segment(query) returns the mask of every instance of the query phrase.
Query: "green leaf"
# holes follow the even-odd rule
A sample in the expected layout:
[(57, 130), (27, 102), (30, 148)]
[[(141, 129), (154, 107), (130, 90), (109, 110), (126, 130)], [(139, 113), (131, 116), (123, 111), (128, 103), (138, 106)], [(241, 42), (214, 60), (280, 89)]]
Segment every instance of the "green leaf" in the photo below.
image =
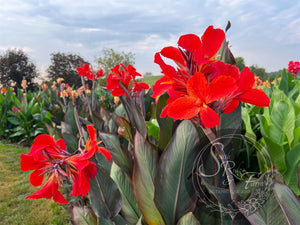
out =
[(161, 224), (163, 225), (165, 224), (154, 202), (154, 197), (155, 187), (153, 182), (155, 177), (157, 164), (158, 160), (158, 154), (139, 132), (136, 132), (134, 143), (134, 167), (132, 181), (133, 192), (140, 209), (148, 225), (149, 224), (157, 225)]
[(8, 117), (7, 120), (14, 125), (19, 125), (20, 123), (20, 121), (15, 117)]
[(132, 170), (131, 156), (129, 152), (126, 148), (121, 146), (118, 136), (112, 134), (104, 133), (100, 133), (100, 137), (108, 150), (109, 150), (112, 156), (113, 161), (123, 170), (128, 174), (130, 175)]
[(143, 137), (146, 137), (147, 135), (147, 128), (145, 123), (144, 116), (142, 115), (140, 107), (130, 98), (125, 97), (124, 95), (120, 97), (120, 99), (126, 112), (132, 127), (133, 131), (134, 131), (135, 128)]
[(287, 153), (287, 171), (284, 175), (284, 179), (287, 185), (299, 196), (300, 194), (300, 190), (298, 185), (300, 181), (298, 180), (297, 173), (299, 169), (300, 165), (300, 144), (296, 144), (293, 149), (288, 152)]
[(156, 118), (160, 128), (159, 135), (159, 148), (162, 150), (164, 150), (169, 142), (172, 136), (172, 130), (174, 122), (171, 118), (161, 118), (160, 116), (163, 108), (166, 106), (168, 98), (168, 95), (165, 93), (159, 97), (156, 108)]
[(160, 159), (157, 171), (157, 175), (155, 181), (155, 202), (163, 217), (167, 225), (168, 224), (174, 224), (186, 213), (194, 210), (196, 203), (196, 193), (192, 181), (193, 166), (195, 159), (199, 153), (199, 138), (198, 133), (191, 121), (185, 120), (178, 127), (167, 148), (163, 153)]
[(245, 133), (245, 137), (250, 141), (255, 144), (254, 141), (256, 141), (256, 136), (252, 129), (250, 118), (250, 117), (247, 111), (243, 106), (242, 109), (242, 117), (246, 132)]
[(113, 162), (111, 169), (110, 175), (117, 185), (121, 194), (122, 198), (122, 208), (121, 212), (125, 219), (131, 224), (137, 223), (139, 219), (141, 216), (141, 212), (134, 197), (132, 190), (132, 183), (130, 177), (125, 173), (114, 163)]
[(200, 223), (193, 214), (194, 213), (190, 212), (181, 217), (177, 224), (178, 225), (200, 225)]
[(272, 187), (274, 194), (281, 208), (284, 213), (289, 224), (298, 224), (300, 220), (300, 199), (293, 193), (289, 187), (283, 184), (275, 181)]
[(95, 213), (99, 218), (107, 220), (114, 218), (119, 212), (121, 208), (122, 202), (121, 195), (116, 184), (103, 168), (97, 166), (97, 174), (95, 178), (90, 180), (91, 185), (90, 190), (88, 194), (92, 207)]
[(157, 140), (159, 140), (159, 132), (160, 130), (158, 125), (157, 120), (154, 120), (150, 121), (146, 121), (146, 125), (148, 129), (148, 136), (152, 136)]
[(96, 216), (91, 209), (86, 206), (82, 207), (77, 206), (73, 206), (72, 213), (73, 217), (73, 221), (74, 225), (97, 225), (97, 218)]

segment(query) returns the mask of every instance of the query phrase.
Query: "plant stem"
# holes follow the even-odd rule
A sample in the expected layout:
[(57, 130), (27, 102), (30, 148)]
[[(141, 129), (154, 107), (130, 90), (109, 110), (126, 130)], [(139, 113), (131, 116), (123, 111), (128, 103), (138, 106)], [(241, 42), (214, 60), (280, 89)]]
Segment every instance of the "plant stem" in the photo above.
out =
[(233, 202), (237, 202), (238, 201), (238, 197), (237, 192), (236, 185), (234, 181), (233, 174), (229, 164), (228, 159), (223, 149), (223, 147), (221, 143), (215, 142), (217, 140), (216, 136), (212, 131), (211, 129), (205, 128), (202, 127), (202, 129), (213, 145), (216, 149), (224, 167), (226, 175), (228, 182), (230, 194), (231, 198)]

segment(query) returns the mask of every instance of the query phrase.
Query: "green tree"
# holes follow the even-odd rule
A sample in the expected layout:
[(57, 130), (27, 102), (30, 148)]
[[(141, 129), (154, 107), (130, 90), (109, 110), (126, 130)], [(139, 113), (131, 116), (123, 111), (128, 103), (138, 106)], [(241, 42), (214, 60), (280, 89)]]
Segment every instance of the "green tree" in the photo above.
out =
[(80, 66), (80, 62), (84, 64), (89, 63), (80, 56), (75, 54), (68, 54), (57, 52), (59, 53), (52, 53), (51, 56), (51, 63), (47, 70), (48, 74), (48, 76), (51, 80), (55, 80), (58, 78), (63, 78), (65, 83), (67, 83), (72, 86), (73, 85), (77, 88), (81, 86), (82, 85), (81, 81), (81, 77), (79, 77), (76, 68)]
[(258, 66), (259, 65), (251, 65), (249, 68), (251, 72), (258, 76), (262, 81), (264, 81), (268, 79), (268, 74), (266, 73), (266, 69)]
[(239, 56), (240, 57), (237, 57), (235, 58), (237, 66), (241, 72), (245, 67), (246, 67), (244, 58)]
[(18, 88), (22, 88), (21, 86), (22, 80), (26, 80), (27, 82), (28, 89), (34, 89), (34, 87), (36, 87), (34, 80), (38, 75), (35, 64), (31, 62), (28, 56), (20, 49), (11, 49), (6, 51), (3, 55), (0, 55), (0, 81), (2, 85), (7, 87), (10, 86)]
[(106, 77), (111, 72), (111, 68), (112, 68), (116, 65), (121, 63), (125, 65), (127, 67), (130, 63), (130, 65), (134, 65), (135, 61), (135, 57), (133, 53), (131, 52), (126, 53), (122, 51), (123, 52), (118, 52), (114, 50), (111, 48), (104, 48), (102, 51), (102, 55), (98, 58), (96, 60), (97, 64), (102, 67), (105, 75)]

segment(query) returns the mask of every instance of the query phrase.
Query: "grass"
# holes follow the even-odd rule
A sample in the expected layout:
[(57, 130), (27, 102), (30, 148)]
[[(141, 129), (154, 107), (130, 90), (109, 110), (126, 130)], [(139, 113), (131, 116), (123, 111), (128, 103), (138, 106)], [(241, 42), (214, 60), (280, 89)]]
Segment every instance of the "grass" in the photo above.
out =
[(28, 153), (29, 149), (27, 148), (23, 148), (11, 145), (0, 144), (0, 224), (7, 225), (7, 224), (14, 225), (40, 225), (49, 224), (58, 225), (71, 224), (71, 220), (66, 208), (63, 206), (56, 203), (51, 200), (41, 199), (35, 200), (29, 199), (25, 199), (25, 197), (35, 192), (39, 187), (32, 187), (28, 180), (30, 172), (22, 172), (20, 169), (20, 154), (24, 153)]
[(139, 82), (143, 82), (147, 83), (151, 88), (155, 83), (156, 81), (162, 77), (162, 75), (158, 76), (154, 76), (144, 77), (136, 80)]

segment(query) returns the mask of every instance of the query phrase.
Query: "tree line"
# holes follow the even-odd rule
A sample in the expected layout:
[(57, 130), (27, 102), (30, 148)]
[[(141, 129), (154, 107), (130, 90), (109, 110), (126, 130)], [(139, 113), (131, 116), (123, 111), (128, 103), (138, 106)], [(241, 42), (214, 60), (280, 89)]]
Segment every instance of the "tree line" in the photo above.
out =
[[(10, 49), (0, 56), (0, 87), (13, 87), (18, 89), (21, 88), (22, 80), (27, 80), (27, 85), (29, 90), (34, 90), (37, 86), (35, 80), (39, 75), (36, 65), (30, 60), (28, 55), (22, 49)], [(47, 78), (50, 82), (59, 78), (63, 78), (65, 82), (76, 88), (81, 87), (81, 79), (77, 74), (76, 68), (84, 64), (91, 64), (78, 54), (56, 52), (51, 54), (51, 62), (47, 70)], [(110, 73), (110, 69), (114, 67), (117, 64), (122, 63), (126, 66), (135, 64), (135, 57), (133, 53), (129, 52), (118, 52), (110, 48), (104, 48), (101, 55), (95, 59), (97, 66), (96, 70), (102, 67), (106, 77)], [(252, 65), (248, 68), (263, 81), (270, 79), (274, 79), (281, 71), (267, 73), (265, 68), (256, 65)], [(235, 58), (238, 67), (241, 72), (246, 65), (244, 58), (239, 56)], [(153, 75), (150, 73), (145, 73), (145, 76)]]
[[(17, 89), (22, 89), (22, 80), (27, 80), (27, 89), (32, 90), (37, 89), (36, 79), (40, 75), (35, 64), (30, 59), (28, 55), (21, 49), (10, 49), (0, 56), (0, 87), (13, 87)], [(51, 54), (51, 62), (47, 70), (47, 78), (50, 82), (55, 80), (58, 78), (63, 78), (66, 83), (77, 88), (82, 85), (81, 79), (77, 74), (76, 68), (84, 64), (91, 64), (78, 54), (57, 52)], [(110, 48), (104, 48), (101, 55), (95, 60), (97, 65), (95, 66), (103, 68), (105, 76), (108, 76), (112, 67), (117, 64), (121, 63), (126, 66), (135, 64), (135, 58), (134, 53), (118, 52)]]

